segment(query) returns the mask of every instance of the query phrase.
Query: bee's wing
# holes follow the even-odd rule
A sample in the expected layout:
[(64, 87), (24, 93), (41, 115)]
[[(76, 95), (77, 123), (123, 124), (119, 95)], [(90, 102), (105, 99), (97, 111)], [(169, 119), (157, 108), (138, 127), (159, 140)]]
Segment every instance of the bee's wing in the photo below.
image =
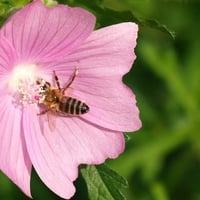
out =
[(51, 112), (47, 112), (47, 117), (49, 128), (51, 132), (54, 132), (56, 128), (56, 119), (55, 115)]

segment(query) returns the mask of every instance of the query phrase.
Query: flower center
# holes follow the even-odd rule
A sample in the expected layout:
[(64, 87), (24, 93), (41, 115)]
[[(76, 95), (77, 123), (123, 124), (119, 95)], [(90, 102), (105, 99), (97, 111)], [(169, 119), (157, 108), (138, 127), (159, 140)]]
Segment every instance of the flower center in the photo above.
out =
[(38, 87), (36, 83), (36, 79), (38, 78), (37, 66), (33, 64), (29, 64), (29, 65), (16, 65), (11, 75), (8, 83), (8, 87), (11, 92), (13, 96), (13, 103), (17, 106), (21, 105), (22, 106), (24, 105), (37, 103), (37, 101), (36, 97), (38, 93)]

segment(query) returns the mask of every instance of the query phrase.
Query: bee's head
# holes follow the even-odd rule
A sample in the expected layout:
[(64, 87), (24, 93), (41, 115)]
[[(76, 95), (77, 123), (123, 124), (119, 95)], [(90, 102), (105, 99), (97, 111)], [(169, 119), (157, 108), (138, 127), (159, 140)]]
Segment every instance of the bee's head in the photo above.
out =
[(40, 95), (42, 93), (44, 93), (49, 90), (49, 89), (51, 85), (50, 83), (41, 78), (40, 78), (36, 80), (36, 84), (40, 87), (38, 88), (39, 90)]

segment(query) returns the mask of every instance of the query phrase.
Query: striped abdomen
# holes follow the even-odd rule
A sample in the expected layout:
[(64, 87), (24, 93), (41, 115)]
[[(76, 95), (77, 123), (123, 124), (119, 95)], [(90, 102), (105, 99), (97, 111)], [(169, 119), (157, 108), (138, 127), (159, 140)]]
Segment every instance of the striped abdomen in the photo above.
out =
[(81, 101), (77, 99), (71, 97), (63, 96), (60, 100), (59, 107), (59, 111), (67, 114), (76, 115), (80, 115), (88, 112), (89, 110), (89, 109), (88, 105)]

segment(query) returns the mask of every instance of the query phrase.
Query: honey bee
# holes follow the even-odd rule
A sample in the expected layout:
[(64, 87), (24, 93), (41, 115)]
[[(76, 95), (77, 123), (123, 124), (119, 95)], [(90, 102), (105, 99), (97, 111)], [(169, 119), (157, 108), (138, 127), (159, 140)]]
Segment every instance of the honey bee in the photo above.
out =
[(58, 76), (57, 76), (55, 71), (53, 71), (53, 75), (57, 88), (52, 87), (51, 84), (43, 79), (38, 79), (36, 82), (39, 87), (39, 94), (41, 98), (40, 97), (39, 103), (43, 104), (46, 108), (37, 115), (41, 115), (44, 114), (50, 111), (63, 115), (81, 115), (87, 113), (89, 110), (89, 106), (84, 102), (78, 99), (69, 96), (65, 96), (65, 91), (70, 87), (74, 80), (78, 72), (76, 68), (75, 70), (70, 81), (69, 82), (65, 84), (63, 88), (61, 88)]

